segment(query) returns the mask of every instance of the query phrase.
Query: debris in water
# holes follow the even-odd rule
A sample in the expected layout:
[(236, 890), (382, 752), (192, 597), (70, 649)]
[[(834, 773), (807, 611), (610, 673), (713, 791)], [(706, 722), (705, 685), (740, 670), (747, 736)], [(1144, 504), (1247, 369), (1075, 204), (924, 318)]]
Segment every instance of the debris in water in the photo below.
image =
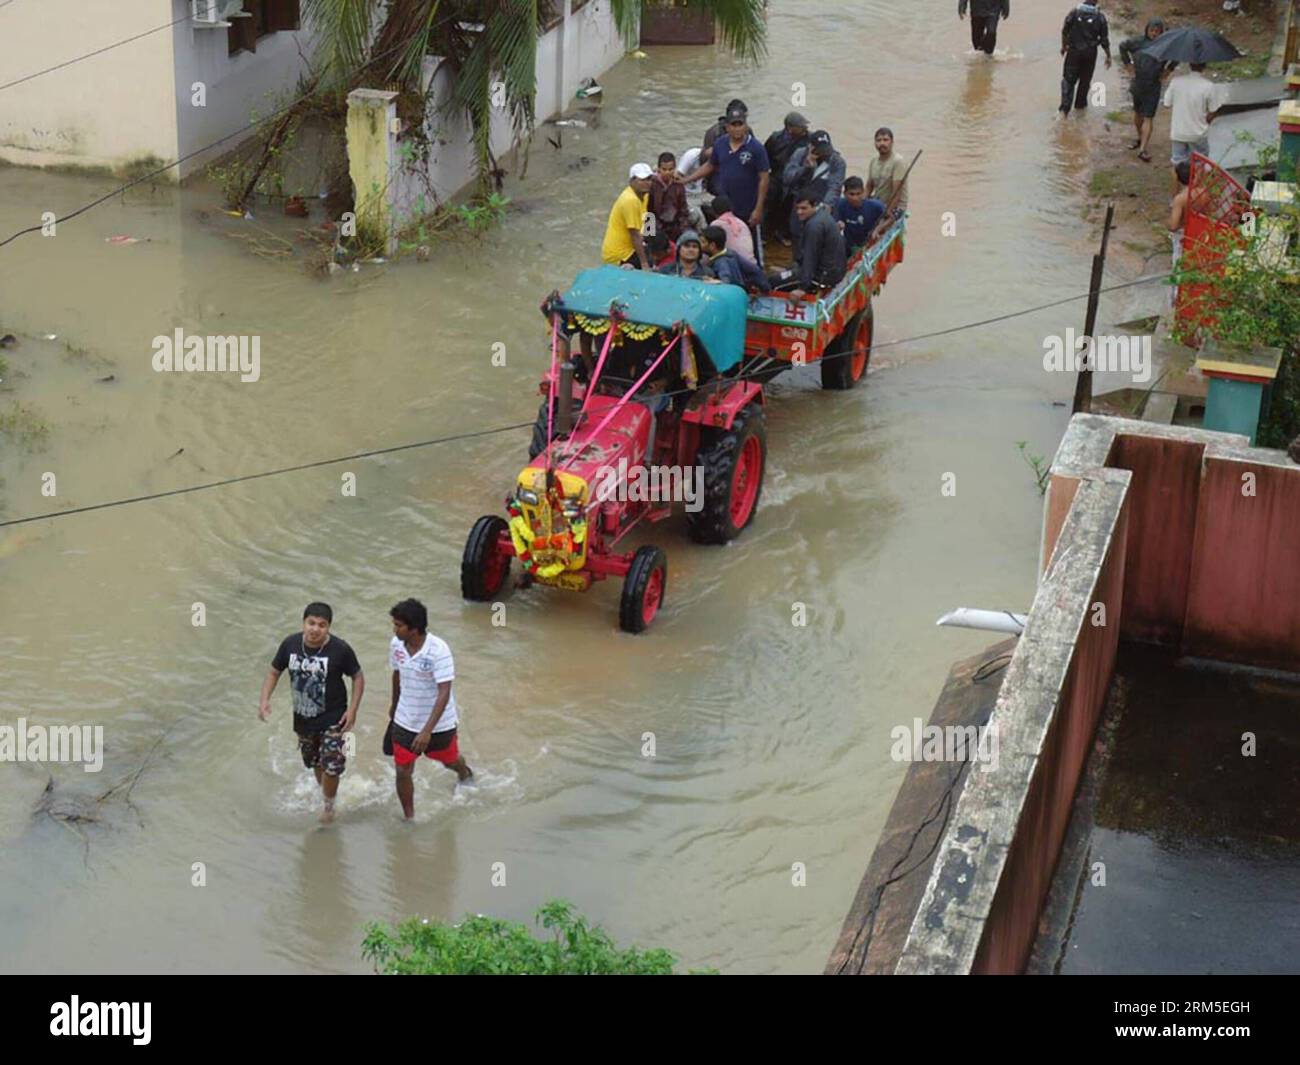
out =
[(138, 238), (123, 234), (118, 234), (105, 238), (105, 242), (114, 245), (126, 245), (140, 242)]
[(115, 374), (110, 374), (106, 376), (97, 379), (97, 383), (108, 383), (112, 382), (116, 380)]
[(17, 343), (17, 338), (12, 334), (6, 334), (0, 338), (0, 348), (13, 348)]
[(184, 447), (180, 447), (176, 452), (169, 456), (168, 461), (184, 453)]
[(42, 338), (48, 341), (56, 340), (59, 335), (51, 333), (49, 334), (44, 334)]
[[(580, 99), (602, 94), (603, 90), (601, 86), (591, 77), (587, 77), (582, 80), (574, 96)], [(646, 53), (633, 53), (638, 57), (644, 57)]]
[(285, 204), (284, 209), (286, 215), (294, 217), (308, 217), (308, 209), (304, 199), (300, 196), (293, 196), (288, 199)]
[(587, 122), (580, 119), (566, 119), (562, 120), (558, 120), (553, 124), (560, 127), (574, 127), (587, 128)]

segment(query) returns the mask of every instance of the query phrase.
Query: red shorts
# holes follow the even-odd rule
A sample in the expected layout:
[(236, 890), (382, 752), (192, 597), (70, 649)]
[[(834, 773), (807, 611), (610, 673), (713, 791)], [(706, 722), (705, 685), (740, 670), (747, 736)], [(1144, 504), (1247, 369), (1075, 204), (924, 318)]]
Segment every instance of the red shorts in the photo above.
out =
[[(459, 759), (457, 729), (452, 729), (433, 733), (429, 744), (424, 753), (425, 757), (435, 760), (448, 767)], [(394, 723), (392, 733), (394, 762), (398, 766), (408, 766), (416, 762), (419, 756), (411, 749), (417, 734)]]

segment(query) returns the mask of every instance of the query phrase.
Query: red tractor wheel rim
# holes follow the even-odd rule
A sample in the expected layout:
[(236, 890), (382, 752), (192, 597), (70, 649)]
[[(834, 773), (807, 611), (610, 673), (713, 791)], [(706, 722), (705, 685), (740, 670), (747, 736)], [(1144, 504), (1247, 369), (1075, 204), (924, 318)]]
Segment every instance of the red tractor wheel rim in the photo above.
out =
[(663, 571), (661, 567), (656, 567), (651, 573), (646, 585), (642, 606), (642, 619), (648, 625), (656, 615), (662, 600), (663, 590)]
[(499, 541), (494, 541), (490, 546), (487, 554), (483, 562), (483, 571), (485, 587), (489, 594), (495, 593), (500, 587), (504, 580), (509, 564), (509, 556), (503, 549)]
[(854, 352), (850, 361), (850, 369), (852, 380), (856, 382), (864, 375), (868, 363), (872, 338), (872, 318), (864, 316), (854, 338)]
[(732, 525), (737, 528), (742, 527), (748, 520), (756, 501), (761, 480), (762, 448), (760, 440), (755, 436), (750, 436), (745, 441), (737, 460), (732, 487), (730, 513)]

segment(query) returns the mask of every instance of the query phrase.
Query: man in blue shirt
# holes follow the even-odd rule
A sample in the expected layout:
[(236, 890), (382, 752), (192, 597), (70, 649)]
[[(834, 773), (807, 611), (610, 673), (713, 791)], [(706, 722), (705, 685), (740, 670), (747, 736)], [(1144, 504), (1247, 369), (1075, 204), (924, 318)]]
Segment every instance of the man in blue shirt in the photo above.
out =
[(885, 206), (881, 201), (866, 197), (864, 180), (854, 175), (844, 182), (844, 194), (835, 204), (832, 214), (844, 235), (849, 258), (869, 242), (872, 231), (884, 214)]
[(760, 293), (769, 292), (769, 281), (761, 269), (752, 261), (728, 249), (726, 244), (727, 236), (726, 231), (717, 226), (708, 226), (700, 234), (705, 264), (721, 282), (736, 285), (747, 290), (752, 289)]
[(716, 139), (709, 162), (682, 179), (686, 184), (717, 172), (716, 191), (731, 201), (734, 214), (746, 222), (751, 230), (758, 266), (762, 265), (762, 239), (760, 230), (770, 177), (770, 161), (763, 146), (752, 133), (747, 123), (747, 112), (735, 100), (725, 116), (726, 134)]

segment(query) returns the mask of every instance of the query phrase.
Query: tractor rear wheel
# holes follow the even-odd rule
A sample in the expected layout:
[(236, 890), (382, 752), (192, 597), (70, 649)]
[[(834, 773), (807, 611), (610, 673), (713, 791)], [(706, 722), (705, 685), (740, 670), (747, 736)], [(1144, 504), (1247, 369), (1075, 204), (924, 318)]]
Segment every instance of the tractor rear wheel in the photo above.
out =
[(465, 599), (476, 601), (490, 601), (498, 594), (509, 576), (512, 555), (503, 550), (500, 541), (501, 535), (508, 532), (508, 524), (500, 516), (486, 515), (478, 519), (471, 530), (463, 553), (461, 577), (462, 594)]
[(760, 498), (766, 458), (765, 417), (762, 407), (751, 404), (738, 414), (729, 430), (712, 430), (697, 454), (696, 463), (703, 468), (703, 506), (699, 511), (687, 513), (689, 531), (695, 542), (717, 544), (725, 543), (737, 537), (752, 520)]
[(847, 390), (852, 388), (865, 376), (870, 357), (874, 326), (873, 306), (869, 302), (866, 307), (851, 319), (843, 332), (830, 346), (820, 359), (822, 387), (828, 390)]
[[(546, 449), (548, 422), (556, 417), (556, 413), (549, 411), (547, 400), (543, 400), (540, 406), (538, 416), (534, 424), (529, 450), (529, 456), (530, 460), (534, 459)], [(569, 434), (557, 432), (554, 437), (555, 441), (567, 439)]]
[(667, 565), (665, 553), (655, 545), (645, 545), (637, 550), (623, 583), (620, 605), (620, 626), (625, 632), (636, 633), (644, 631), (654, 619), (663, 601), (667, 578)]

